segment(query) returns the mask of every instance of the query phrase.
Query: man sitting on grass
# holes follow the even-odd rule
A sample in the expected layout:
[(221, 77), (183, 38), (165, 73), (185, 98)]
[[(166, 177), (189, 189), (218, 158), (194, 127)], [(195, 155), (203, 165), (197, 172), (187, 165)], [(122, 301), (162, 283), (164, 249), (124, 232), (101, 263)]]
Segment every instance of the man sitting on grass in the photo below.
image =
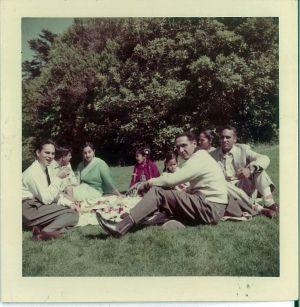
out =
[(32, 239), (37, 241), (54, 239), (62, 235), (64, 231), (68, 228), (76, 225), (78, 221), (79, 217), (78, 213), (71, 209), (57, 204), (56, 202), (59, 198), (63, 179), (69, 175), (69, 169), (62, 169), (54, 173), (50, 166), (53, 161), (55, 153), (55, 143), (50, 140), (47, 140), (40, 143), (35, 151), (37, 159), (22, 173), (22, 212), (23, 224), (27, 227), (32, 228), (33, 235)]
[(263, 198), (264, 204), (266, 208), (261, 211), (261, 213), (269, 217), (273, 217), (278, 211), (278, 207), (273, 198), (272, 193), (275, 189), (275, 186), (265, 170), (269, 166), (270, 160), (267, 156), (259, 154), (251, 150), (249, 146), (244, 144), (237, 144), (237, 133), (235, 128), (231, 126), (225, 126), (220, 131), (220, 147), (209, 153), (218, 162), (222, 169), (228, 184), (228, 193), (237, 200), (250, 205), (254, 203), (255, 194), (258, 191)]
[[(158, 210), (164, 211), (171, 217), (188, 225), (211, 224), (217, 224), (224, 214), (227, 203), (227, 191), (226, 182), (222, 171), (216, 162), (207, 151), (203, 150), (196, 151), (197, 143), (195, 136), (192, 132), (187, 132), (176, 137), (176, 148), (180, 156), (186, 161), (181, 169), (174, 173), (150, 179), (141, 185), (141, 189), (149, 190), (138, 204), (120, 222), (116, 223), (104, 219), (98, 211), (96, 215), (100, 225), (105, 232), (115, 237), (121, 236), (125, 234), (136, 225), (142, 224), (146, 217), (150, 216)], [(170, 188), (186, 182), (190, 183), (188, 191), (179, 191)]]

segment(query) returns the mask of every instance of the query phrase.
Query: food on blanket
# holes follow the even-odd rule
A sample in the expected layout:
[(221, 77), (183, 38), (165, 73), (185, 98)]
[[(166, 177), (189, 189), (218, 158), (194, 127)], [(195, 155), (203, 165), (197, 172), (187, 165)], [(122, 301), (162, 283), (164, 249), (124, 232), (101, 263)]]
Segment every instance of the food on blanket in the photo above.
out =
[(92, 225), (97, 225), (98, 223), (94, 212), (98, 211), (107, 219), (115, 221), (119, 221), (123, 218), (121, 216), (127, 213), (140, 201), (141, 197), (130, 197), (128, 196), (123, 198), (119, 198), (116, 196), (104, 196), (97, 199), (89, 199), (81, 202), (81, 212), (79, 221), (77, 225), (79, 226)]
[(114, 209), (111, 207), (106, 207), (102, 209), (103, 212), (108, 213), (112, 211)]

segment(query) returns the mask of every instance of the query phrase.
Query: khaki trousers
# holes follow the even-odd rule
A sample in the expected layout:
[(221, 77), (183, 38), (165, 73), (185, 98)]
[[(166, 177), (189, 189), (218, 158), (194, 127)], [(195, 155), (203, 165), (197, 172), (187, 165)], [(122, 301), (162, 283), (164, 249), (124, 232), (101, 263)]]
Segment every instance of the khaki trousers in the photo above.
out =
[(275, 189), (275, 185), (265, 171), (261, 171), (263, 172), (255, 173), (249, 178), (227, 183), (227, 186), (229, 197), (233, 197), (236, 200), (242, 202), (246, 204), (253, 204), (258, 192), (262, 195), (265, 188), (270, 187), (272, 193)]
[(79, 214), (73, 210), (69, 208), (55, 204), (45, 205), (36, 199), (26, 199), (22, 201), (22, 214), (23, 224), (28, 227), (37, 226), (41, 226), (43, 231), (48, 232), (63, 230), (65, 228), (75, 226), (77, 223), (79, 218)]
[(180, 221), (187, 225), (210, 224), (217, 224), (224, 214), (226, 206), (226, 204), (220, 204), (207, 201), (202, 193), (191, 194), (183, 191), (172, 190), (154, 186), (146, 193), (142, 199), (129, 213), (136, 224), (143, 222), (144, 218), (152, 214), (158, 210), (165, 210), (175, 219)]

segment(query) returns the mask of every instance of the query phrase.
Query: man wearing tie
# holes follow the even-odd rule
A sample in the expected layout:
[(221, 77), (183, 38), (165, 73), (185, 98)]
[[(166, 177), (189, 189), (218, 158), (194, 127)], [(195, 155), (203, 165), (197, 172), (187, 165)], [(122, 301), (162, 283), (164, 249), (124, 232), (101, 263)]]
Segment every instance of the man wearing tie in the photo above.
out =
[(24, 171), (22, 175), (22, 210), (23, 224), (28, 227), (32, 227), (33, 233), (33, 240), (47, 240), (57, 238), (69, 227), (76, 225), (79, 217), (77, 212), (69, 208), (62, 206), (56, 204), (61, 190), (62, 180), (69, 175), (69, 169), (61, 169), (58, 173), (54, 173), (52, 168), (48, 168), (54, 159), (55, 151), (55, 144), (50, 140), (46, 140), (37, 147), (36, 152), (37, 159), (33, 162), (31, 166)]

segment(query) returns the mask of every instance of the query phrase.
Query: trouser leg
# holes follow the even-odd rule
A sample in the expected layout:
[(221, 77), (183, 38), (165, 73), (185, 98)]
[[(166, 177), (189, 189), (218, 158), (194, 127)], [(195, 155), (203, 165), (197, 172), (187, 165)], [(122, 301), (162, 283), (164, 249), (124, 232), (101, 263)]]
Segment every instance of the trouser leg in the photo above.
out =
[(79, 217), (78, 213), (71, 209), (66, 207), (55, 204), (48, 205), (44, 205), (36, 199), (30, 199), (22, 201), (22, 210), (23, 224), (28, 227), (37, 226), (44, 228), (42, 230), (47, 232), (59, 230), (63, 228), (68, 227), (74, 226), (77, 224)]
[(255, 173), (253, 177), (253, 180), (256, 188), (261, 195), (264, 195), (264, 190), (269, 187), (272, 193), (275, 189), (275, 185), (274, 184), (266, 172), (267, 171), (263, 171), (259, 173)]
[(73, 211), (74, 212), (67, 212), (62, 214), (58, 216), (49, 224), (45, 227), (44, 226), (43, 231), (48, 232), (50, 232), (64, 229), (65, 228), (72, 227), (76, 225), (78, 223), (79, 215), (77, 212)]
[(230, 182), (227, 182), (227, 188), (229, 199), (231, 196), (234, 200), (242, 202), (250, 206), (254, 203), (254, 200), (248, 195), (246, 193), (243, 189), (238, 186), (237, 186)]
[(237, 184), (237, 186), (243, 190), (246, 194), (250, 195), (254, 192), (255, 188), (261, 195), (263, 195), (263, 191), (269, 186), (272, 192), (276, 189), (274, 184), (268, 175), (265, 171), (263, 171), (258, 173), (254, 173), (251, 177), (244, 179), (240, 180)]
[(225, 210), (225, 205), (220, 205), (207, 202), (203, 195), (195, 194), (190, 194), (183, 191), (168, 190), (158, 187), (152, 187), (139, 203), (130, 211), (130, 214), (135, 223), (137, 224), (144, 220), (144, 218), (159, 209), (165, 209), (175, 218), (182, 221), (187, 224), (216, 224), (223, 215)]

